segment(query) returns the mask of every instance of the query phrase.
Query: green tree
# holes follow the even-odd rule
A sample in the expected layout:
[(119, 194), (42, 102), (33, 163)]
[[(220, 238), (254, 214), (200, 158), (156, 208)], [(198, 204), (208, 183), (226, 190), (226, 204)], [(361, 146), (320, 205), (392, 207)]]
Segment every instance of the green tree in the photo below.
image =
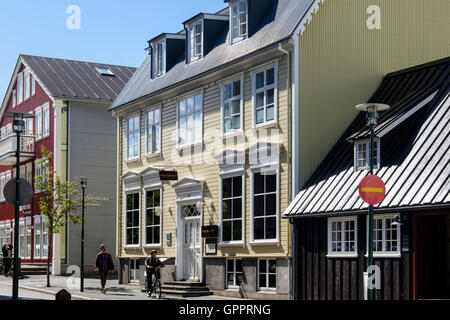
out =
[(47, 287), (50, 287), (50, 256), (52, 248), (53, 238), (54, 234), (58, 234), (67, 223), (72, 223), (77, 224), (82, 222), (81, 218), (74, 214), (81, 205), (81, 201), (78, 190), (78, 184), (73, 182), (61, 180), (51, 166), (53, 156), (51, 152), (47, 151), (45, 147), (41, 147), (42, 157), (37, 162), (41, 169), (41, 174), (35, 177), (35, 186), (41, 193), (39, 201), (40, 210), (41, 214), (47, 218), (46, 222), (49, 238), (47, 262)]

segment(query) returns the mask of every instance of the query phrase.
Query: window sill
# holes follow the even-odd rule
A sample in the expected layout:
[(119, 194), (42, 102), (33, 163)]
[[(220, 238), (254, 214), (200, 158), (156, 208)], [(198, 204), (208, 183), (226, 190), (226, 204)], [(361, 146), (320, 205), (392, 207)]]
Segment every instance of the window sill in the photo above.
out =
[(147, 154), (146, 157), (147, 160), (160, 157), (162, 156), (161, 152), (159, 152), (157, 153)]
[(280, 244), (279, 240), (255, 240), (248, 243), (253, 246), (271, 246), (275, 245), (280, 246)]
[(143, 246), (143, 247), (147, 249), (154, 248), (162, 248), (162, 244), (147, 244)]
[[(373, 257), (376, 258), (401, 258), (401, 254), (400, 252), (396, 252), (394, 253), (373, 253)], [(368, 258), (368, 254), (366, 252), (365, 257)]]
[(259, 289), (257, 292), (257, 293), (268, 294), (274, 295), (277, 294), (276, 289), (274, 288), (271, 289), (267, 288), (262, 288), (264, 289)]
[(245, 243), (242, 241), (238, 242), (220, 242), (219, 245), (221, 247), (245, 247)]
[(198, 142), (194, 143), (185, 145), (178, 145), (174, 148), (179, 152), (184, 151), (184, 150), (199, 147), (199, 146), (202, 147), (203, 143), (204, 142)]
[(127, 164), (131, 164), (135, 163), (140, 162), (140, 157), (138, 157), (134, 158), (128, 159), (124, 162)]
[(358, 253), (329, 253), (325, 256), (328, 258), (356, 258), (358, 257)]
[(238, 136), (243, 136), (245, 135), (243, 130), (235, 130), (237, 131), (232, 131), (225, 133), (222, 134), (222, 138), (224, 139)]
[(258, 124), (254, 125), (253, 130), (263, 129), (272, 128), (277, 129), (278, 127), (278, 123), (275, 121), (270, 121), (272, 122), (261, 123), (263, 124)]
[(142, 247), (139, 245), (126, 245), (122, 247), (125, 249), (139, 249)]

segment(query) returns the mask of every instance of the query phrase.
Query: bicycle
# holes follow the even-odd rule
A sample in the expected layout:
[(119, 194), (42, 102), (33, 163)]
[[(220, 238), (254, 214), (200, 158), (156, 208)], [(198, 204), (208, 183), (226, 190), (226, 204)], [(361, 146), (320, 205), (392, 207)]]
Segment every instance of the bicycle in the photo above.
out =
[[(152, 289), (151, 293), (149, 290), (148, 295), (149, 298), (150, 296), (150, 299), (153, 294), (157, 297), (158, 300), (161, 299), (162, 291), (162, 285), (161, 280), (157, 278), (156, 274), (155, 272), (152, 276)], [(159, 273), (161, 266), (157, 267), (155, 268)]]

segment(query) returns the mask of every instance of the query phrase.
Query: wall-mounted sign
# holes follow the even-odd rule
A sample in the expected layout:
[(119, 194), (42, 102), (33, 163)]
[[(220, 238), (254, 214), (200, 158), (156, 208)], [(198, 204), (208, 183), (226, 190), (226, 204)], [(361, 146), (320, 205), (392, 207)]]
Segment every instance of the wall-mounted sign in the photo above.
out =
[(212, 225), (208, 226), (202, 226), (202, 238), (204, 238), (209, 239), (214, 238), (214, 239), (218, 237), (218, 226), (216, 225)]
[(209, 239), (205, 239), (205, 255), (217, 255), (217, 239), (215, 238), (211, 238)]
[(29, 203), (24, 205), (23, 205), (19, 207), (20, 211), (23, 212), (24, 215), (30, 215), (32, 212), (31, 204)]
[(178, 172), (176, 171), (168, 171), (162, 170), (158, 172), (160, 173), (159, 174), (160, 180), (178, 180)]

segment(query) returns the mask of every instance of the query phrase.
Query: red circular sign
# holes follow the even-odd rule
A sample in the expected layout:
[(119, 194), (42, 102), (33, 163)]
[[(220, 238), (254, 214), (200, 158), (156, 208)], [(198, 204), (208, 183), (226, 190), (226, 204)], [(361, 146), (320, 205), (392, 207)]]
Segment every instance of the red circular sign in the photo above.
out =
[(385, 196), (386, 190), (384, 182), (376, 175), (368, 175), (360, 182), (359, 187), (359, 193), (362, 200), (370, 205), (374, 205), (378, 204), (382, 202)]

